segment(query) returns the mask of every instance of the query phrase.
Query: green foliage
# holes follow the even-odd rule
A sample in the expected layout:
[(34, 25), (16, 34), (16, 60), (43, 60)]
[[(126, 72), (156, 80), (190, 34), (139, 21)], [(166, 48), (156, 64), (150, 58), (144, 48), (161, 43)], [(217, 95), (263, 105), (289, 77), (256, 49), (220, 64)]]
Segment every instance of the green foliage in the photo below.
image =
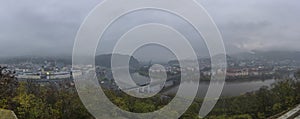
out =
[(252, 119), (251, 115), (246, 114), (243, 114), (239, 115), (231, 115), (233, 116), (227, 115), (213, 116), (209, 117), (209, 119)]
[[(21, 83), (17, 91), (17, 96), (13, 98), (13, 99), (17, 105), (13, 110), (17, 114), (18, 118), (23, 119), (47, 119), (51, 118), (53, 119), (74, 118), (92, 118), (90, 114), (87, 112), (77, 96), (76, 93), (72, 93), (67, 91), (63, 91), (63, 90), (57, 92), (53, 90), (47, 89), (46, 88), (48, 87), (39, 87), (40, 91), (36, 94), (30, 93), (28, 93), (27, 84), (25, 83)], [(57, 98), (49, 98), (52, 97), (52, 96)], [(57, 93), (52, 93), (55, 92)]]
[[(58, 89), (50, 85), (42, 86), (27, 82), (18, 84), (15, 78), (8, 73), (4, 74), (1, 70), (0, 85), (1, 96), (0, 99), (0, 108), (13, 110), (20, 119), (78, 119), (92, 119), (92, 117), (81, 102), (74, 87), (66, 89)], [(300, 103), (300, 83), (288, 80), (274, 84), (271, 88), (263, 87), (258, 91), (235, 97), (224, 97), (220, 99), (213, 110), (206, 118), (211, 119), (250, 119), (254, 118), (263, 119), (277, 114), (287, 110)], [(152, 112), (162, 108), (172, 100), (163, 98), (159, 95), (146, 99), (142, 99), (134, 98), (121, 92), (116, 91), (104, 90), (106, 94), (112, 102), (124, 110), (137, 113), (141, 113)], [(203, 101), (202, 99), (196, 99), (186, 112), (186, 113), (181, 116), (181, 119), (199, 119), (198, 115), (200, 107)], [(173, 112), (169, 115), (176, 115), (178, 112)], [(163, 114), (168, 118), (169, 114)], [(5, 90), (5, 88), (10, 88), (10, 90)], [(118, 116), (118, 113), (113, 114)]]
[(217, 116), (215, 115), (222, 115), (226, 114), (226, 118), (234, 118), (231, 116), (238, 115), (242, 115), (246, 114), (252, 118), (258, 118), (263, 119), (277, 114), (290, 109), (291, 108), (300, 103), (300, 100), (299, 95), (300, 97), (299, 89), (300, 83), (289, 80), (287, 80), (274, 84), (270, 90), (268, 87), (263, 87), (259, 90), (255, 92), (246, 94), (241, 96), (220, 99), (216, 106), (213, 110), (209, 115), (208, 118), (212, 118)]
[(295, 72), (295, 77), (298, 79), (300, 79), (300, 69)]

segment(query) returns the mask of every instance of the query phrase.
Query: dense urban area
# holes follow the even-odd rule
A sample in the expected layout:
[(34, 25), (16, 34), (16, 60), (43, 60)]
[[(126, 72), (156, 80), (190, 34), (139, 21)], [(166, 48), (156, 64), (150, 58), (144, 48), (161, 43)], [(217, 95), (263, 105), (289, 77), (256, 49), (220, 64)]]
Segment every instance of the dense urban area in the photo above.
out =
[[(75, 70), (77, 66), (73, 66), (68, 60), (64, 60), (57, 58), (43, 58), (38, 57), (34, 58), (28, 58), (7, 60), (0, 64), (0, 90), (1, 94), (0, 99), (0, 108), (11, 111), (20, 119), (41, 119), (88, 118), (94, 118), (86, 109), (83, 105), (76, 91), (73, 77), (82, 75), (89, 72), (83, 72), (79, 70)], [(239, 58), (234, 58), (227, 55), (228, 67), (226, 74), (226, 82), (237, 82), (274, 79), (276, 82), (269, 86), (262, 86), (258, 89), (234, 96), (222, 96), (213, 110), (206, 118), (216, 119), (230, 118), (237, 119), (248, 118), (246, 119), (257, 118), (261, 119), (268, 118), (275, 118), (279, 117), (299, 104), (300, 104), (300, 84), (298, 80), (300, 79), (299, 63), (296, 59), (274, 60)], [(162, 92), (151, 98), (145, 99), (134, 98), (127, 95), (119, 89), (113, 78), (108, 62), (109, 58), (105, 58), (98, 60), (96, 58), (96, 71), (99, 82), (106, 94), (114, 104), (125, 110), (138, 113), (151, 112), (161, 108), (169, 103), (174, 98), (174, 93), (164, 93), (180, 84), (180, 71), (185, 70), (200, 71), (201, 75), (201, 82), (209, 82), (211, 75), (225, 72), (223, 70), (217, 71), (211, 71), (210, 59), (199, 59), (199, 66), (191, 67), (184, 69), (180, 68), (178, 62), (174, 60), (164, 64), (165, 69), (169, 77), (172, 79), (163, 86)], [(131, 65), (132, 73), (146, 79), (137, 79), (136, 83), (140, 85), (147, 85), (147, 79), (149, 72), (163, 72), (160, 70), (149, 70), (149, 67), (153, 64), (150, 60), (149, 63), (140, 63), (134, 60)], [(203, 98), (197, 97), (190, 108), (181, 118), (186, 119), (199, 118), (198, 114)], [(149, 89), (136, 89), (141, 92), (152, 91)], [(84, 67), (93, 68), (89, 64)], [(97, 63), (97, 61), (105, 62), (107, 63)]]

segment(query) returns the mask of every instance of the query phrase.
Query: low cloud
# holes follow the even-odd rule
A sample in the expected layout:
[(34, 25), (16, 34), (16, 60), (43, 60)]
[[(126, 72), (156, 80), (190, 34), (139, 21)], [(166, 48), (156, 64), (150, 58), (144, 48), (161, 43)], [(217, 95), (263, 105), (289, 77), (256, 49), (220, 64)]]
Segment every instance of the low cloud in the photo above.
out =
[[(48, 0), (44, 1), (34, 0), (8, 0), (0, 2), (0, 56), (40, 55), (62, 55), (64, 54), (71, 55), (74, 41), (76, 33), (85, 17), (101, 0)], [(207, 10), (218, 26), (223, 36), (226, 48), (229, 53), (234, 53), (243, 51), (258, 50), (300, 50), (299, 43), (300, 45), (300, 24), (298, 23), (300, 20), (300, 1), (296, 0), (253, 0), (249, 1), (231, 0), (199, 0)]]

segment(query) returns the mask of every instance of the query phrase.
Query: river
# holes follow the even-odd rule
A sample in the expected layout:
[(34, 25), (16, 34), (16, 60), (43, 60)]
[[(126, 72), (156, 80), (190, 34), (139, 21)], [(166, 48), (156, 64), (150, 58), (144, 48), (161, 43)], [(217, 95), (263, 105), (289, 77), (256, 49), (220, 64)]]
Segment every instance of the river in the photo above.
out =
[[(221, 96), (238, 96), (244, 94), (248, 92), (252, 92), (260, 89), (261, 87), (266, 86), (270, 87), (273, 84), (279, 80), (272, 79), (268, 79), (266, 80), (256, 80), (234, 81), (230, 81), (225, 83)], [(209, 81), (202, 81), (199, 83), (198, 92), (198, 97), (205, 97), (206, 93), (210, 83)], [(147, 80), (148, 83), (149, 79), (146, 77), (142, 76), (137, 73), (135, 73), (131, 75), (133, 79), (136, 83), (141, 83)], [(177, 91), (179, 86), (174, 86), (176, 87), (173, 87), (164, 92), (164, 94), (175, 94)], [(185, 82), (186, 84), (192, 87), (196, 86), (196, 83), (192, 81), (188, 82)], [(217, 82), (211, 82), (214, 83), (219, 83)]]
[[(244, 94), (248, 92), (251, 92), (259, 90), (261, 87), (266, 86), (270, 87), (270, 86), (278, 81), (279, 80), (271, 79), (268, 79), (264, 80), (252, 80), (230, 81), (226, 82), (223, 89), (221, 96), (238, 96)], [(199, 84), (198, 90), (198, 94), (197, 96), (201, 98), (201, 97), (205, 97), (206, 93), (210, 83), (209, 81), (201, 81)], [(131, 74), (132, 79), (138, 84), (144, 84), (145, 82), (149, 82), (149, 79), (146, 77), (142, 76), (137, 73), (132, 73), (134, 74)], [(177, 91), (179, 86), (175, 86), (163, 92), (165, 94), (175, 94)], [(197, 85), (192, 81), (188, 82), (184, 82), (187, 83), (183, 85), (188, 85), (192, 87)], [(217, 82), (211, 82), (214, 83), (219, 83)]]
[[(260, 89), (261, 87), (266, 86), (270, 87), (272, 84), (276, 82), (276, 80), (274, 79), (267, 79), (269, 80), (264, 80), (246, 81), (236, 81), (226, 82), (222, 91), (221, 97), (222, 96), (238, 96), (244, 94), (248, 92), (252, 92)], [(198, 92), (197, 96), (201, 98), (201, 97), (205, 97), (206, 93), (210, 83), (207, 81), (203, 82), (201, 82), (199, 83)], [(174, 87), (163, 93), (168, 94), (175, 94), (177, 91), (179, 86), (175, 86), (177, 87)], [(196, 83), (192, 82), (184, 82), (191, 86), (196, 86)], [(211, 82), (214, 83), (220, 83), (218, 82)]]

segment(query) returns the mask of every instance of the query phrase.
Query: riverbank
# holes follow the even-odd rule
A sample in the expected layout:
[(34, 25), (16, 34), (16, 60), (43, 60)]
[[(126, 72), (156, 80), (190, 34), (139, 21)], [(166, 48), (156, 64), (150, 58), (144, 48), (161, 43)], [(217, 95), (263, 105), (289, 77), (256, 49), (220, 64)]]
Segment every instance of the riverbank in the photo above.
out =
[[(269, 80), (263, 80), (247, 81), (229, 82), (225, 82), (222, 92), (221, 96), (226, 97), (239, 96), (247, 93), (250, 92), (256, 91), (263, 87), (268, 87), (268, 88), (272, 86), (272, 84), (282, 81), (285, 81), (283, 80), (267, 79)], [(216, 83), (220, 83), (221, 82), (216, 82), (200, 81), (198, 88), (198, 92), (197, 97), (201, 98), (205, 97), (205, 96), (210, 84)], [(166, 88), (162, 93), (166, 95), (172, 95), (176, 94), (178, 89), (179, 85), (175, 86), (171, 87), (173, 88)], [(193, 86), (197, 85), (195, 82), (191, 81), (189, 82), (183, 82), (188, 84), (189, 85)]]

